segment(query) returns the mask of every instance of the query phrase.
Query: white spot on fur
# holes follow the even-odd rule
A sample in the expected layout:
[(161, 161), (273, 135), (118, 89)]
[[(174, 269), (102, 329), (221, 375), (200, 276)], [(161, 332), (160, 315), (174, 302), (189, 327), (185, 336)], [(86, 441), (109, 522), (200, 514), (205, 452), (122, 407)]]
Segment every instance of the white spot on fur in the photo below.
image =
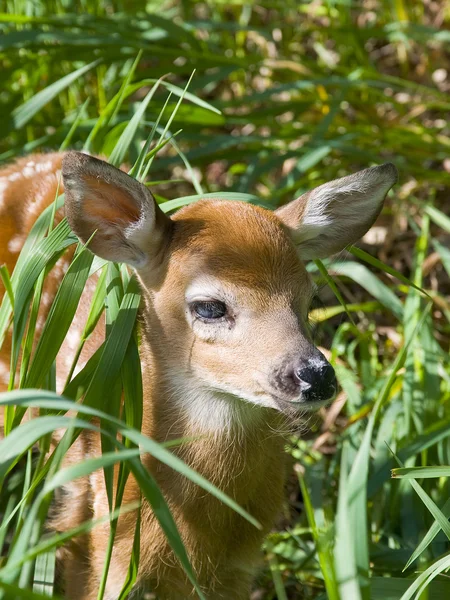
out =
[(20, 172), (14, 172), (8, 176), (8, 180), (11, 182), (13, 182), (21, 178), (22, 177), (22, 173)]
[(46, 162), (38, 163), (36, 166), (36, 171), (37, 173), (48, 172), (52, 167), (52, 162), (50, 161), (44, 161)]
[(64, 364), (69, 370), (73, 361), (75, 350), (77, 349), (81, 339), (81, 334), (79, 330), (75, 329), (69, 329), (65, 339), (67, 346), (68, 351), (65, 355), (64, 360)]
[(0, 179), (0, 207), (3, 202), (4, 197), (4, 193), (8, 187), (8, 186), (7, 182), (3, 179)]
[(45, 291), (42, 293), (41, 300), (42, 305), (46, 307), (49, 306), (53, 299), (53, 296), (46, 291)]
[(21, 250), (23, 243), (23, 236), (17, 235), (11, 238), (8, 243), (8, 248), (9, 252), (14, 253), (12, 254), (17, 253)]
[(22, 175), (27, 178), (30, 178), (34, 176), (36, 172), (34, 168), (26, 166), (22, 171)]

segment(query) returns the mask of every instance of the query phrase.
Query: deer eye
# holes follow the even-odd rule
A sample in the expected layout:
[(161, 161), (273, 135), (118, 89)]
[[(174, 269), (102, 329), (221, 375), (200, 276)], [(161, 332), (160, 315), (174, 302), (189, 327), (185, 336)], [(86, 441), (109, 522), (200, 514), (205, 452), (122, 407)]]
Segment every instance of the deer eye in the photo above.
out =
[(205, 321), (216, 320), (223, 318), (226, 314), (227, 310), (225, 303), (220, 301), (214, 300), (209, 301), (196, 301), (191, 303), (190, 307), (195, 316)]

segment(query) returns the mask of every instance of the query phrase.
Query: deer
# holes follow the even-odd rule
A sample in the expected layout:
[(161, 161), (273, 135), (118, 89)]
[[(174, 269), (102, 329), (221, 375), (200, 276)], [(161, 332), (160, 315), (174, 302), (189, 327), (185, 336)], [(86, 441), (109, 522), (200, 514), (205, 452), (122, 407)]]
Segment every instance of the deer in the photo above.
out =
[[(380, 213), (387, 193), (397, 180), (397, 169), (389, 163), (366, 169), (319, 186), (274, 211), (241, 201), (203, 199), (186, 206), (169, 216), (163, 212), (147, 186), (101, 159), (71, 150), (63, 153), (35, 154), (0, 169), (0, 259), (11, 271), (26, 235), (40, 212), (54, 200), (62, 171), (59, 193), (65, 192), (65, 214), (78, 239), (100, 258), (128, 264), (136, 273), (142, 292), (140, 353), (143, 381), (143, 433), (160, 443), (182, 438), (193, 440), (171, 450), (247, 510), (262, 525), (260, 530), (176, 471), (144, 454), (142, 462), (155, 478), (171, 510), (201, 589), (208, 600), (243, 600), (249, 597), (252, 581), (259, 566), (261, 542), (272, 527), (283, 503), (286, 474), (285, 424), (330, 403), (338, 390), (334, 369), (312, 341), (307, 315), (316, 289), (304, 263), (338, 253), (364, 236)], [(133, 599), (151, 591), (161, 600), (196, 598), (195, 590), (177, 561), (149, 505), (143, 502), (140, 530), (140, 562)], [(62, 590), (67, 599), (90, 600), (97, 598), (109, 531), (107, 522), (67, 545), (61, 556)], [(69, 487), (59, 502), (51, 527), (63, 531), (109, 512), (102, 471)], [(116, 600), (126, 577), (137, 517), (131, 513), (120, 518), (104, 598)], [(68, 452), (68, 461), (76, 462), (101, 453), (100, 435), (85, 431)], [(42, 322), (65, 269), (59, 262), (49, 275), (44, 294)], [(70, 330), (82, 329), (94, 287), (88, 283)], [(104, 325), (100, 323), (82, 351), (91, 355), (104, 339)], [(123, 504), (140, 499), (135, 480), (128, 478)], [(0, 355), (0, 379), (7, 384), (8, 339)], [(57, 363), (57, 379), (64, 382), (68, 366), (62, 356)]]

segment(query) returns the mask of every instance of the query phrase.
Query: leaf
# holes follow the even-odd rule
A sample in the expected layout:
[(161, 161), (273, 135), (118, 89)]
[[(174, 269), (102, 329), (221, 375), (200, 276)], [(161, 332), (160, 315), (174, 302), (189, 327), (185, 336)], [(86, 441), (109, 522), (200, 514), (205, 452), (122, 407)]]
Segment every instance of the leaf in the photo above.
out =
[[(376, 576), (371, 579), (371, 600), (398, 600), (411, 584), (411, 580), (397, 577), (382, 577)], [(450, 593), (450, 583), (446, 581), (435, 581), (429, 586), (430, 600), (447, 600)]]
[[(0, 593), (0, 598), (4, 598), (18, 600), (48, 600), (48, 595), (44, 595), (30, 591), (31, 590), (23, 589), (16, 585), (9, 584), (6, 582), (0, 580), (0, 592), (2, 591), (7, 595), (5, 596)], [(56, 600), (64, 600), (59, 596), (53, 595), (52, 597)]]
[(450, 218), (441, 211), (435, 207), (427, 204), (424, 208), (425, 211), (434, 222), (443, 229), (450, 234)]
[(324, 264), (319, 260), (315, 260), (314, 263), (318, 269), (320, 273), (327, 283), (340, 303), (353, 325), (355, 324), (352, 316), (340, 291), (330, 275)]
[(310, 495), (304, 479), (299, 472), (298, 478), (308, 521), (316, 547), (319, 561), (323, 575), (326, 589), (329, 600), (339, 600), (339, 593), (337, 583), (333, 558), (330, 546), (323, 539), (323, 535), (318, 528)]
[(342, 451), (340, 472), (339, 493), (338, 504), (336, 518), (336, 539), (334, 551), (334, 557), (336, 577), (339, 588), (340, 598), (350, 598), (353, 600), (361, 600), (361, 594), (358, 579), (358, 574), (354, 551), (355, 545), (352, 538), (358, 535), (357, 531), (352, 525), (349, 509), (349, 501), (347, 493), (348, 484), (347, 463), (347, 446), (344, 444)]
[[(446, 517), (431, 498), (415, 480), (414, 478), (407, 478), (411, 485), (427, 508), (439, 524), (444, 533), (450, 541), (450, 524), (447, 517)], [(396, 461), (403, 467), (403, 465), (394, 452), (390, 450)]]
[(403, 305), (395, 294), (363, 265), (355, 262), (347, 261), (349, 262), (334, 262), (329, 265), (329, 270), (331, 270), (337, 275), (342, 276), (346, 276), (350, 278), (365, 289), (384, 306), (394, 314), (397, 318), (401, 319), (403, 315)]
[(398, 271), (380, 260), (359, 248), (355, 246), (351, 246), (347, 248), (349, 252), (358, 258), (380, 270), (391, 275), (404, 283), (408, 286), (412, 287), (426, 296), (429, 297), (429, 295), (422, 288), (418, 286), (412, 281), (403, 275)]
[(93, 259), (92, 253), (84, 248), (82, 248), (70, 265), (59, 287), (49, 312), (32, 360), (25, 379), (24, 387), (32, 388), (41, 386), (44, 378), (55, 360), (72, 322), (87, 280), (89, 276), (90, 269)]
[(109, 158), (109, 163), (119, 168), (123, 162), (137, 130), (140, 125), (150, 101), (154, 95), (160, 84), (160, 79), (154, 85), (140, 104), (138, 109), (128, 123)]
[(98, 59), (76, 70), (62, 78), (36, 94), (24, 104), (15, 109), (12, 113), (12, 118), (13, 126), (17, 129), (21, 128), (48, 103), (60, 93), (81, 77), (86, 73), (100, 64), (101, 59)]
[(362, 442), (355, 456), (348, 481), (348, 491), (350, 514), (351, 521), (359, 534), (354, 537), (355, 549), (355, 554), (363, 599), (368, 597), (369, 589), (368, 575), (369, 571), (369, 555), (366, 506), (367, 506), (367, 485), (369, 470), (369, 462), (372, 436), (375, 423), (381, 409), (387, 400), (391, 389), (397, 376), (397, 373), (405, 358), (409, 347), (419, 331), (427, 316), (431, 307), (429, 303), (420, 320), (411, 332), (397, 356), (392, 366), (391, 373), (386, 379), (369, 418)]
[(418, 479), (427, 478), (450, 477), (450, 466), (426, 466), (422, 467), (408, 467), (396, 468), (392, 470), (392, 478), (399, 479)]

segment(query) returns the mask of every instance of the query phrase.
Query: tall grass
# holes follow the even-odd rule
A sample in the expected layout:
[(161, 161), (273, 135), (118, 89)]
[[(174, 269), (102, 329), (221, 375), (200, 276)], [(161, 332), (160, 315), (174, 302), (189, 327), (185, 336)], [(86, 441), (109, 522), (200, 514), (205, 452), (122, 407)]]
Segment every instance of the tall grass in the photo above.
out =
[[(218, 193), (275, 207), (319, 183), (386, 159), (396, 163), (402, 177), (370, 237), (338, 259), (308, 265), (321, 288), (324, 307), (314, 311), (323, 346), (329, 347), (342, 391), (332, 408), (311, 424), (312, 435), (295, 436), (286, 443), (293, 465), (284, 515), (264, 544), (265, 565), (255, 586), (254, 598), (393, 599), (449, 597), (450, 538), (449, 517), (450, 390), (449, 335), (450, 219), (448, 213), (450, 128), (448, 122), (450, 80), (448, 53), (450, 13), (444, 3), (405, 2), (230, 2), (137, 3), (113, 2), (106, 5), (87, 0), (76, 6), (59, 0), (44, 3), (6, 1), (0, 19), (0, 104), (0, 158), (4, 161), (35, 149), (76, 147), (107, 156), (114, 165), (126, 160), (134, 177), (150, 179), (163, 210), (171, 211), (201, 196)], [(10, 325), (13, 329), (11, 393), (0, 396), (6, 410), (7, 439), (0, 444), (0, 597), (42, 597), (54, 594), (55, 549), (67, 539), (97, 525), (88, 522), (79, 530), (56, 536), (45, 533), (45, 521), (54, 490), (65, 481), (103, 467), (108, 485), (114, 463), (121, 463), (121, 482), (131, 470), (149, 503), (161, 505), (160, 521), (189, 575), (189, 559), (172, 525), (171, 516), (150, 475), (140, 466), (139, 451), (148, 451), (195, 480), (211, 493), (221, 494), (162, 447), (139, 434), (142, 391), (139, 377), (138, 338), (133, 328), (140, 293), (133, 278), (121, 265), (105, 265), (80, 246), (59, 290), (44, 331), (33, 351), (34, 329), (46, 267), (76, 242), (65, 221), (53, 228), (54, 210), (62, 198), (37, 221), (13, 274), (0, 272), (7, 291), (0, 310), (0, 340)], [(111, 324), (103, 347), (65, 388), (63, 400), (54, 394), (54, 361), (88, 276), (101, 269), (102, 275), (82, 340), (86, 340), (99, 317)], [(76, 468), (59, 469), (65, 452), (81, 429), (94, 427), (87, 417), (100, 414), (105, 454)], [(47, 461), (48, 434), (58, 427), (67, 428), (66, 437)], [(134, 581), (139, 558), (137, 542), (121, 597), (125, 598)], [(110, 495), (111, 549), (122, 488)], [(31, 423), (20, 421), (28, 406), (40, 406), (42, 415)], [(75, 420), (65, 413), (81, 395), (85, 397)], [(116, 402), (100, 405), (105, 383)], [(126, 421), (120, 419), (118, 399), (124, 390)], [(20, 350), (27, 359), (17, 368)]]

